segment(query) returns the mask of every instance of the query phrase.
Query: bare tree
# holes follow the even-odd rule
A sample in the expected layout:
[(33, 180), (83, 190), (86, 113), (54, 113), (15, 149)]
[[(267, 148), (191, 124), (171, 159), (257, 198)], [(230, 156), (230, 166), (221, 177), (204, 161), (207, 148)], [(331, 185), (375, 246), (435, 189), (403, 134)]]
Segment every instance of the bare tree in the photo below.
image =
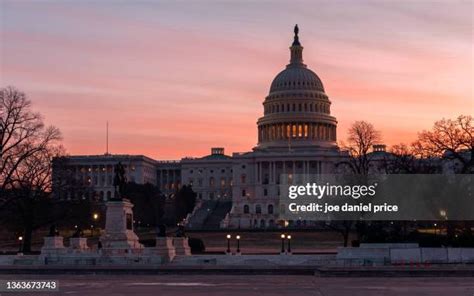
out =
[[(381, 135), (379, 131), (376, 130), (372, 124), (364, 121), (356, 121), (349, 127), (347, 142), (341, 144), (343, 150), (347, 151), (348, 155), (347, 158), (336, 164), (339, 170), (342, 170), (342, 173), (357, 175), (361, 182), (367, 182), (366, 178), (369, 173), (370, 166), (374, 161), (374, 155), (371, 153), (373, 145), (379, 143), (381, 139)], [(348, 241), (351, 230), (355, 228), (359, 238), (361, 235), (361, 223), (350, 220), (344, 220), (342, 221), (333, 221), (326, 224), (326, 227), (339, 233), (343, 236), (344, 247), (348, 246)]]
[(369, 172), (370, 166), (373, 161), (373, 155), (370, 153), (373, 145), (379, 143), (381, 139), (381, 135), (379, 131), (376, 130), (372, 124), (364, 121), (356, 121), (351, 126), (348, 132), (347, 144), (342, 144), (342, 148), (348, 152), (349, 156), (346, 160), (342, 161), (339, 165), (349, 169), (350, 173), (362, 175), (367, 175)]
[(474, 124), (472, 116), (461, 115), (456, 119), (443, 119), (436, 122), (431, 131), (424, 131), (419, 134), (418, 139), (414, 144), (415, 148), (420, 155), (435, 157), (454, 161), (462, 165), (458, 168), (460, 173), (470, 173), (474, 172)]
[(390, 153), (383, 160), (382, 166), (387, 174), (431, 174), (439, 172), (439, 160), (429, 155), (423, 155), (419, 153), (419, 149), (413, 145), (409, 146), (403, 143), (401, 144), (395, 145), (390, 149)]
[[(29, 186), (33, 187), (37, 190), (44, 190), (44, 187), (50, 177), (49, 172), (50, 164), (45, 163), (52, 153), (59, 152), (59, 142), (61, 138), (59, 130), (52, 126), (46, 127), (43, 122), (40, 114), (31, 111), (31, 102), (26, 98), (25, 94), (12, 87), (7, 87), (0, 90), (0, 153), (1, 157), (0, 166), (0, 192), (17, 188), (24, 185), (29, 182)], [(8, 203), (7, 194), (2, 194), (0, 201), (0, 209)]]
[(11, 221), (17, 221), (17, 227), (21, 227), (24, 238), (24, 250), (29, 252), (33, 230), (49, 222), (47, 217), (52, 213), (50, 205), (50, 197), (52, 182), (52, 158), (65, 153), (60, 145), (61, 134), (57, 128), (44, 125), (40, 114), (31, 111), (31, 102), (26, 98), (25, 94), (12, 87), (0, 89), (0, 150), (1, 154), (0, 171), (0, 208), (2, 218), (7, 218)]

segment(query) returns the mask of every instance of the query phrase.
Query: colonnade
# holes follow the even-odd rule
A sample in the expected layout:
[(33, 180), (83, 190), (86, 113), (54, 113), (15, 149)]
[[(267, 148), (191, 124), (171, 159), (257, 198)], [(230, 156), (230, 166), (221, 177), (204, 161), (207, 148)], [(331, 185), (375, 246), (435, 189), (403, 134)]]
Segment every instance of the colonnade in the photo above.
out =
[(262, 142), (278, 140), (303, 139), (336, 141), (336, 126), (331, 124), (319, 123), (278, 123), (274, 124), (262, 125), (258, 127), (258, 131), (259, 142)]
[(279, 178), (281, 174), (286, 174), (293, 175), (298, 174), (302, 175), (315, 174), (321, 174), (325, 173), (325, 166), (323, 161), (311, 160), (297, 160), (293, 161), (262, 161), (256, 162), (255, 167), (256, 184), (279, 184)]

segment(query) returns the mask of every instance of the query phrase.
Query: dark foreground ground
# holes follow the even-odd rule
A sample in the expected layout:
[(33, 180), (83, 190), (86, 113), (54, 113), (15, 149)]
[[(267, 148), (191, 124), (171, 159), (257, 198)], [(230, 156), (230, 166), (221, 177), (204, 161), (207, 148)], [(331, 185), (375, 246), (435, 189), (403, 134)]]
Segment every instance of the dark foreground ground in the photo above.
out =
[(197, 295), (201, 296), (222, 295), (228, 296), (237, 295), (247, 296), (288, 295), (343, 296), (347, 295), (356, 296), (381, 295), (388, 296), (411, 295), (424, 296), (429, 295), (474, 296), (474, 278), (323, 278), (314, 276), (278, 275), (75, 275), (23, 276), (1, 275), (0, 279), (52, 279), (59, 280), (59, 292), (39, 293), (4, 293), (0, 295), (95, 295), (99, 296), (106, 295), (175, 295), (180, 296)]

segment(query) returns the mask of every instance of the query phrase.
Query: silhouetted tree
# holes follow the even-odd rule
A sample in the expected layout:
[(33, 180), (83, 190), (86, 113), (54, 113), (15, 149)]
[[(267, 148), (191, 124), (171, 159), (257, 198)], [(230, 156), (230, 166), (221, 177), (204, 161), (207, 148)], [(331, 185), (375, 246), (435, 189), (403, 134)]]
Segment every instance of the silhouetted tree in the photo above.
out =
[(386, 174), (431, 174), (440, 172), (440, 164), (437, 158), (425, 155), (419, 154), (417, 149), (413, 146), (408, 146), (404, 144), (399, 144), (392, 147), (388, 156), (382, 159), (382, 166)]
[(368, 175), (371, 163), (374, 161), (374, 155), (370, 153), (373, 146), (381, 141), (381, 135), (379, 131), (375, 129), (372, 124), (364, 121), (356, 121), (349, 127), (347, 142), (342, 144), (342, 149), (348, 152), (348, 156), (345, 160), (338, 164), (339, 167), (343, 167), (344, 172), (360, 175)]
[(60, 143), (61, 136), (59, 130), (53, 126), (47, 127), (43, 123), (41, 115), (31, 110), (31, 102), (27, 99), (25, 94), (12, 87), (0, 88), (0, 152), (1, 156), (0, 169), (0, 209), (15, 213), (22, 220), (25, 251), (29, 251), (32, 233), (38, 224), (36, 218), (48, 212), (48, 207), (42, 208), (50, 202), (45, 200), (50, 196), (52, 183), (51, 178), (52, 167), (51, 162), (53, 157), (64, 153)]
[(443, 119), (435, 123), (431, 131), (424, 131), (419, 134), (418, 139), (413, 145), (419, 154), (454, 161), (461, 165), (455, 172), (464, 174), (474, 172), (474, 122), (472, 116), (461, 115), (456, 119)]
[(164, 214), (165, 201), (165, 197), (156, 186), (148, 183), (146, 184), (137, 184), (133, 182), (129, 182), (125, 189), (125, 197), (130, 199), (134, 206), (134, 217), (136, 221), (140, 221), (140, 225), (148, 225), (156, 227), (162, 223), (162, 218)]
[(176, 195), (174, 200), (175, 212), (177, 221), (180, 221), (185, 218), (188, 214), (192, 212), (195, 206), (196, 202), (196, 198), (197, 194), (193, 191), (191, 186), (183, 185)]

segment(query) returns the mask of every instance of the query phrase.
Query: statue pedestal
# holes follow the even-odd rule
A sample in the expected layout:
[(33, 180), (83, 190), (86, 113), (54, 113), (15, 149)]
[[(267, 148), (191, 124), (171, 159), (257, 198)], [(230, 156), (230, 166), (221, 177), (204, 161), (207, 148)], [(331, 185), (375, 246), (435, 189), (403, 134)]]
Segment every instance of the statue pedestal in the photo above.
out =
[(45, 249), (62, 249), (64, 248), (63, 237), (61, 236), (46, 236), (48, 237), (44, 237), (44, 244), (42, 248), (42, 250)]
[(113, 200), (107, 202), (106, 222), (104, 234), (101, 236), (100, 240), (105, 254), (117, 255), (126, 254), (134, 254), (141, 253), (143, 246), (139, 242), (138, 236), (133, 232), (133, 210), (132, 212), (133, 205), (129, 200), (125, 199), (121, 200)]
[(156, 246), (152, 248), (146, 248), (145, 250), (145, 254), (154, 256), (159, 255), (162, 259), (162, 263), (167, 263), (173, 260), (176, 255), (175, 246), (174, 248), (173, 242), (173, 238), (169, 237), (157, 237), (156, 240)]
[(184, 237), (177, 237), (173, 238), (173, 244), (175, 249), (176, 255), (185, 255), (187, 256), (191, 255), (191, 251), (188, 242), (188, 238)]
[(85, 238), (79, 237), (75, 238), (74, 237), (70, 239), (70, 248), (72, 248), (74, 250), (78, 250), (82, 251), (84, 250), (88, 250), (89, 248), (87, 244), (87, 238)]
[[(41, 249), (41, 254), (40, 256), (41, 260), (45, 260), (47, 259), (45, 258), (55, 257), (55, 258), (61, 255), (66, 254), (67, 250), (64, 246), (63, 240), (63, 236), (46, 236), (48, 237), (44, 237), (44, 244), (42, 248)], [(47, 263), (46, 261), (44, 262)]]

